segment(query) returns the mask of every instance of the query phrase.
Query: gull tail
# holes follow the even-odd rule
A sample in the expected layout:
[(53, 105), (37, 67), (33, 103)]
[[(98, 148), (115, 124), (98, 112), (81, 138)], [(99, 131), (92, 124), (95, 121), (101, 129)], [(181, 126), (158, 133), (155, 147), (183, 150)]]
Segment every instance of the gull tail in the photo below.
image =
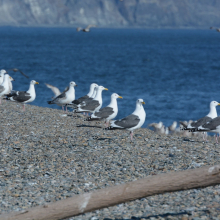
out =
[(99, 118), (95, 118), (87, 117), (87, 118), (83, 120), (85, 121), (94, 121), (101, 120)]
[(106, 130), (112, 130), (121, 129), (116, 127), (110, 126), (106, 128), (103, 129)]
[(53, 101), (47, 101), (48, 104), (54, 104)]

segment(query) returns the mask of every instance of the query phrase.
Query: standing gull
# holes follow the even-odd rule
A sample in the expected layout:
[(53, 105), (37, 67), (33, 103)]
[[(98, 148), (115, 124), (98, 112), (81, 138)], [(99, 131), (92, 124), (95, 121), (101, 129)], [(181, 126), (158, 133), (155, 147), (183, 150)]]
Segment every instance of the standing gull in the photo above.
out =
[(191, 130), (195, 129), (209, 121), (216, 117), (217, 117), (217, 115), (216, 106), (220, 105), (217, 101), (214, 101), (210, 102), (210, 110), (208, 114), (204, 117), (201, 118), (186, 125), (187, 124), (181, 121), (180, 120), (180, 124), (184, 126), (183, 130)]
[(36, 96), (35, 88), (34, 85), (36, 84), (40, 84), (34, 80), (33, 79), (30, 83), (29, 89), (26, 91), (12, 91), (10, 94), (9, 93), (5, 99), (12, 101), (19, 102), (17, 103), (22, 103), (23, 105), (23, 111), (25, 111), (25, 104), (28, 103), (33, 102), (35, 100)]
[(1, 71), (0, 69), (0, 85), (3, 83), (4, 79), (4, 74), (7, 73), (3, 68)]
[[(217, 115), (216, 106), (220, 105), (217, 101), (214, 101), (210, 102), (210, 110), (208, 114), (206, 116), (201, 118), (196, 121), (194, 121), (190, 123), (186, 126), (186, 124), (184, 122), (180, 121), (180, 124), (184, 126), (183, 130), (187, 130), (194, 131), (200, 126), (208, 122), (209, 121), (213, 120), (212, 119), (217, 117)], [(205, 139), (206, 133), (203, 137), (204, 141)]]
[(139, 128), (143, 125), (145, 121), (146, 115), (145, 111), (142, 105), (146, 103), (142, 100), (144, 99), (138, 99), (136, 102), (136, 108), (134, 112), (130, 115), (122, 119), (113, 121), (109, 124), (111, 124), (109, 127), (105, 128), (106, 130), (123, 129), (129, 130), (130, 132), (131, 142), (133, 139), (133, 132), (134, 130)]
[(100, 120), (105, 119), (107, 127), (109, 125), (109, 121), (113, 119), (117, 116), (118, 111), (117, 98), (123, 98), (114, 92), (111, 96), (111, 101), (109, 105), (105, 107), (100, 109), (99, 111), (95, 112), (89, 117), (86, 119), (87, 121)]
[(2, 84), (0, 86), (0, 105), (1, 103), (1, 97), (9, 93), (10, 89), (9, 85), (9, 81), (12, 80), (12, 77), (11, 77), (7, 74), (4, 75), (4, 80)]
[[(75, 82), (73, 82), (73, 81), (69, 83), (69, 86), (67, 90), (66, 90), (62, 93), (56, 97), (51, 101), (48, 101), (48, 104), (55, 104), (62, 105), (62, 108), (64, 111), (63, 107), (67, 104), (74, 100), (75, 98), (75, 91), (74, 87), (77, 86)], [(67, 105), (66, 107), (66, 112), (67, 110)]]
[(78, 105), (82, 103), (83, 101), (84, 103), (85, 104), (90, 101), (95, 97), (96, 93), (96, 88), (99, 86), (95, 83), (92, 83), (90, 86), (90, 90), (88, 94), (73, 101), (67, 106), (69, 107), (73, 107), (73, 108), (75, 107), (76, 109), (77, 105)]
[(93, 113), (97, 111), (101, 108), (102, 104), (102, 91), (104, 90), (108, 90), (108, 89), (102, 86), (98, 86), (97, 88), (97, 92), (95, 98), (90, 101), (87, 103), (83, 103), (79, 105), (75, 111), (77, 113), (88, 112)]
[(218, 143), (218, 139), (217, 134), (220, 134), (220, 116), (218, 117), (217, 117), (202, 125), (198, 127), (195, 131), (206, 132), (211, 132), (216, 133), (216, 143)]

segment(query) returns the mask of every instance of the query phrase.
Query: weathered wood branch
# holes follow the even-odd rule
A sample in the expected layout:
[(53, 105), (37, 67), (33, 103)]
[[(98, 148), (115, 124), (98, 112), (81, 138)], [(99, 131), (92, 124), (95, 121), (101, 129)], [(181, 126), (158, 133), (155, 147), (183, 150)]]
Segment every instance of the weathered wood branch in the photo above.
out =
[(52, 203), (48, 203), (47, 205), (32, 208), (22, 212), (15, 212), (0, 216), (0, 220), (25, 220), (29, 219), (51, 220), (67, 218), (88, 212), (122, 203), (141, 198), (158, 194), (196, 188), (202, 188), (215, 185), (220, 184), (220, 165), (215, 165), (217, 166), (206, 167), (187, 170), (178, 172), (174, 172), (152, 176), (139, 180), (116, 186), (94, 191), (94, 192), (77, 195), (73, 195), (73, 197)]

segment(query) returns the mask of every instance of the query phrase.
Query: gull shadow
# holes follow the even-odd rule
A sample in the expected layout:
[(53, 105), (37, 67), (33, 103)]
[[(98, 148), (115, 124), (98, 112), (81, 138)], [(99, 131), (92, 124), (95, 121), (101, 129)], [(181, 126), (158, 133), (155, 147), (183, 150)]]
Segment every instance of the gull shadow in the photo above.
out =
[[(180, 216), (181, 218), (181, 215), (187, 215), (192, 216), (192, 212), (190, 211), (181, 211), (183, 212), (175, 213), (169, 213), (169, 212), (167, 213), (155, 215), (153, 215), (138, 217), (133, 216), (130, 218), (117, 218), (113, 219), (109, 218), (105, 218), (102, 220), (136, 220), (147, 219), (154, 218), (158, 219), (162, 217), (163, 218), (165, 218), (169, 216), (176, 217), (178, 217), (178, 220)], [(205, 210), (199, 210), (196, 212), (204, 212), (206, 214), (210, 214), (211, 212), (207, 209), (203, 209)]]
[[(178, 216), (180, 217), (182, 215), (186, 215), (186, 214), (191, 216), (192, 214), (191, 212), (183, 211), (184, 212), (174, 213), (169, 213), (169, 212), (167, 213), (155, 215), (146, 216), (145, 218), (145, 216), (139, 217), (132, 216), (131, 218), (117, 218), (113, 219), (109, 218), (105, 218), (102, 220), (139, 220), (143, 219), (158, 218), (171, 216), (176, 217), (174, 216), (178, 217)], [(205, 211), (207, 210), (202, 210)]]
[(75, 127), (86, 127), (99, 128), (103, 128), (100, 126), (91, 125), (87, 125), (81, 124), (83, 125), (78, 125)]

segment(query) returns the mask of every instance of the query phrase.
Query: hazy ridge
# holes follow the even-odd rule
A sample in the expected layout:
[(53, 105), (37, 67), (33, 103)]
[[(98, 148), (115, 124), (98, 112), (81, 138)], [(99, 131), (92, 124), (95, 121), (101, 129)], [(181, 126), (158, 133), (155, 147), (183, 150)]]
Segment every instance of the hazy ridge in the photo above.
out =
[(158, 28), (167, 28), (165, 27), (178, 28), (180, 27), (185, 28), (196, 27), (203, 28), (211, 26), (216, 26), (220, 25), (220, 15), (219, 11), (220, 7), (220, 1), (216, 0), (134, 0), (60, 0), (0, 0), (0, 25), (25, 26), (74, 26), (91, 24), (95, 24), (101, 27), (135, 27)]

